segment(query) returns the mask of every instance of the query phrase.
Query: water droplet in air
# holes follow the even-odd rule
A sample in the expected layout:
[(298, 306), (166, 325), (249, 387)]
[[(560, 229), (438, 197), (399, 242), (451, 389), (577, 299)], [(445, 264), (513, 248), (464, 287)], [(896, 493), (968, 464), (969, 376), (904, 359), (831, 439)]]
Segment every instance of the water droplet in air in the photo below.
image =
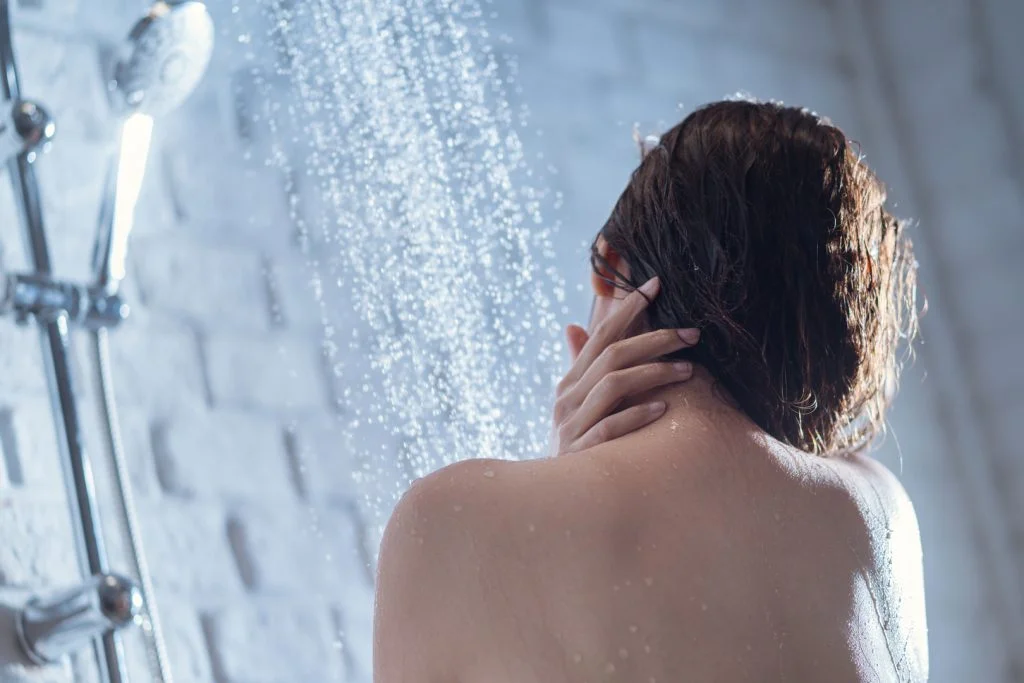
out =
[(483, 476), (490, 478), (494, 478), (495, 474), (493, 470), (488, 469), (483, 472)]

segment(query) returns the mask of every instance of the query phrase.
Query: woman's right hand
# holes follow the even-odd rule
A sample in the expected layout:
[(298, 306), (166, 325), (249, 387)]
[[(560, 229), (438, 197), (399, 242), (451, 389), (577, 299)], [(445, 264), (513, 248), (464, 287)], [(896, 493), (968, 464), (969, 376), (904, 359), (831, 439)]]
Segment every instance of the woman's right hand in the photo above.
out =
[(663, 414), (666, 406), (660, 402), (639, 405), (615, 412), (625, 398), (661, 386), (688, 380), (692, 374), (691, 363), (650, 362), (655, 358), (696, 344), (700, 332), (694, 328), (680, 330), (666, 329), (623, 338), (634, 325), (660, 290), (659, 278), (654, 278), (627, 296), (619, 309), (598, 325), (591, 337), (579, 326), (571, 325), (566, 329), (573, 365), (557, 387), (552, 434), (551, 455), (555, 456), (582, 450), (627, 434), (651, 423)]

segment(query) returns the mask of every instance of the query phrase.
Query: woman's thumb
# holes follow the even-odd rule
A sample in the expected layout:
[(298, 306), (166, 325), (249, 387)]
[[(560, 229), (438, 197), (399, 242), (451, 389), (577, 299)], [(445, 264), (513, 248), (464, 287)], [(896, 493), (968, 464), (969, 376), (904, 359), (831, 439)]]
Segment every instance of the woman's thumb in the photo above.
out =
[(585, 329), (575, 324), (571, 324), (566, 327), (566, 336), (572, 362), (575, 362), (583, 348), (590, 338)]

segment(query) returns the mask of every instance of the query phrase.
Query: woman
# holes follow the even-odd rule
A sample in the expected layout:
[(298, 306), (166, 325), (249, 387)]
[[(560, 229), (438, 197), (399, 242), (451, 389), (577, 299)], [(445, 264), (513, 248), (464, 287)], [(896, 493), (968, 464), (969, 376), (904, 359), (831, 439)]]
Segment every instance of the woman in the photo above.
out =
[(595, 306), (588, 328), (568, 327), (573, 365), (557, 389), (553, 458), (523, 461), (473, 460), (454, 464), (416, 482), (396, 507), (382, 542), (377, 589), (374, 666), (376, 683), (492, 683), (736, 681), (915, 681), (927, 679), (927, 649), (919, 532), (911, 503), (893, 475), (864, 452), (880, 431), (897, 375), (897, 342), (914, 331), (912, 253), (899, 224), (883, 209), (885, 191), (839, 130), (807, 111), (768, 103), (726, 101), (703, 106), (665, 134), (643, 158), (593, 246)]

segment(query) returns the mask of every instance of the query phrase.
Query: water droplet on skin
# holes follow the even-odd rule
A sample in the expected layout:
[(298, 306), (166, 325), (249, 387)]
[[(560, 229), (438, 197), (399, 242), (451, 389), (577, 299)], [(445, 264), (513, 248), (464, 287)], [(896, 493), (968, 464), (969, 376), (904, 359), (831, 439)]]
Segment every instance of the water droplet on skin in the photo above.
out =
[(490, 469), (488, 469), (483, 472), (483, 476), (489, 478), (493, 478), (495, 475), (494, 471)]
[(614, 673), (616, 669), (614, 664), (610, 662), (606, 665), (605, 669), (606, 673)]
[(673, 432), (677, 430), (679, 425), (677, 420), (672, 420), (670, 424), (671, 431), (673, 431)]
[(424, 543), (424, 539), (421, 537), (420, 536), (417, 540), (419, 545), (423, 545)]
[(627, 586), (631, 586), (631, 581), (627, 579), (626, 581), (625, 579), (625, 585)]
[(620, 589), (618, 585), (613, 585), (613, 590), (615, 591), (619, 591), (619, 589)]
[(701, 606), (701, 610), (703, 611), (707, 611), (708, 607), (706, 603), (702, 603)]
[(460, 512), (463, 508), (462, 505), (459, 505), (457, 504), (453, 506), (453, 510), (456, 512)]
[(583, 660), (581, 654), (577, 653), (575, 653), (573, 658), (575, 663), (579, 663)]
[(651, 652), (651, 648), (649, 645), (645, 644), (644, 647), (644, 651), (649, 654)]
[(650, 677), (648, 680), (648, 683), (656, 683), (656, 679), (654, 677)]
[(535, 532), (536, 527), (535, 526), (534, 524), (529, 524), (528, 527), (528, 531), (531, 533)]
[(651, 577), (646, 577), (644, 580), (646, 585), (650, 588), (653, 584), (653, 578)]
[(629, 658), (628, 657), (628, 650), (625, 648), (620, 648), (619, 650), (619, 654), (620, 658), (625, 659)]
[(638, 629), (639, 628), (635, 625), (631, 625), (630, 624), (629, 629), (631, 633), (636, 633)]
[(648, 494), (646, 490), (642, 490), (642, 497), (647, 497)]

